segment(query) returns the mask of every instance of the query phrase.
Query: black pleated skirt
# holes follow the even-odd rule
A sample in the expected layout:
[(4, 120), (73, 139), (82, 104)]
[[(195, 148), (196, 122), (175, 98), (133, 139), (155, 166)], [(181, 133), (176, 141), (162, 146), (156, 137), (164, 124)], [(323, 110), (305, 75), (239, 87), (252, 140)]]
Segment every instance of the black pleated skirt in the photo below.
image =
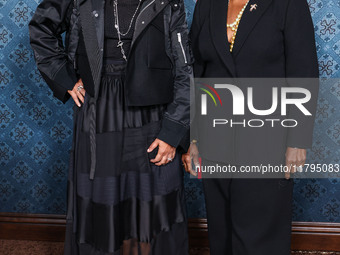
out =
[(157, 136), (160, 129), (165, 105), (160, 105), (140, 107), (126, 107), (124, 101), (124, 86), (125, 68), (124, 63), (113, 61), (107, 59), (104, 66), (96, 109), (96, 172), (93, 180), (89, 178), (90, 166), (90, 148), (89, 133), (84, 124), (87, 111), (89, 97), (86, 93), (84, 104), (80, 107), (74, 105), (73, 141), (69, 165), (67, 222), (64, 255), (97, 255), (106, 254), (137, 255), (141, 254), (164, 255), (188, 255), (187, 223), (184, 198), (183, 179), (183, 173), (180, 156), (177, 152), (173, 161), (163, 166), (157, 166), (148, 161), (157, 155), (157, 149), (148, 154), (147, 149)]

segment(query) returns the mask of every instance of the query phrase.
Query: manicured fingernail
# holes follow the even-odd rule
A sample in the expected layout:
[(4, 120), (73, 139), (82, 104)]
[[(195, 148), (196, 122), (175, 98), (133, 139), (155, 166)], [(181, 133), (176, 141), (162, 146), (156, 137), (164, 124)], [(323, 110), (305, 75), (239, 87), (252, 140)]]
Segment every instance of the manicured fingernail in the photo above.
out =
[(147, 149), (147, 152), (150, 152), (150, 149)]

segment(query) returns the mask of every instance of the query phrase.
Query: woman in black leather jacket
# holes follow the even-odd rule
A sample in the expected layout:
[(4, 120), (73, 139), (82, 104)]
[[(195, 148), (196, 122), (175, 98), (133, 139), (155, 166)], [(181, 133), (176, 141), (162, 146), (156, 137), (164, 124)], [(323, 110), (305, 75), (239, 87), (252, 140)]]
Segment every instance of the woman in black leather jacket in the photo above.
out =
[[(189, 91), (192, 78), (192, 55), (190, 51), (184, 5), (183, 0), (43, 0), (29, 24), (30, 39), (38, 69), (56, 97), (65, 104), (71, 96), (74, 101), (74, 133), (70, 159), (68, 183), (68, 203), (65, 254), (188, 254), (186, 221), (180, 151), (186, 151), (188, 147), (189, 111)], [(65, 48), (60, 37), (66, 31)]]

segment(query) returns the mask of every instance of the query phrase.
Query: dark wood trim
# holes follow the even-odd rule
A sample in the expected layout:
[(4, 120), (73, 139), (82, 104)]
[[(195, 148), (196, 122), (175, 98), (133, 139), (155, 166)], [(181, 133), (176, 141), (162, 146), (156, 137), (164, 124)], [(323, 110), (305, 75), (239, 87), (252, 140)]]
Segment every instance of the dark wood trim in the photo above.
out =
[(65, 224), (66, 222), (65, 215), (31, 214), (9, 213), (0, 213), (0, 239), (30, 240), (43, 241), (58, 241), (63, 242), (65, 234)]
[[(53, 241), (58, 241), (62, 242), (64, 239), (66, 218), (65, 220), (65, 215), (28, 214), (8, 213), (0, 213), (0, 239), (30, 240)], [(340, 251), (340, 223), (314, 222), (293, 222), (292, 231), (292, 250), (307, 251)], [(191, 218), (188, 223), (190, 247), (196, 247), (201, 248), (209, 246), (208, 239), (207, 219), (195, 218)]]
[(293, 222), (292, 231), (292, 250), (313, 250), (336, 251), (340, 251), (340, 223), (314, 222)]
[[(298, 251), (340, 251), (340, 223), (316, 222), (292, 222), (292, 242), (291, 249)], [(193, 247), (208, 247), (207, 223), (206, 219), (197, 218), (199, 219), (190, 219), (189, 224), (190, 246)]]
[(188, 222), (189, 241), (190, 247), (196, 247), (200, 248), (209, 247), (208, 234), (208, 228), (206, 219), (200, 218), (190, 218)]

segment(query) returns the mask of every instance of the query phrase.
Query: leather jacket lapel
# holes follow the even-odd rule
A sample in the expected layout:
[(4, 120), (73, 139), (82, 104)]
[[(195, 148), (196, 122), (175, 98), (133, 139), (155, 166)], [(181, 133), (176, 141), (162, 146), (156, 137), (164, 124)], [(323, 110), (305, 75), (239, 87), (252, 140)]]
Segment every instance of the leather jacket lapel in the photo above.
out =
[(221, 59), (234, 78), (236, 74), (235, 65), (232, 56), (229, 50), (229, 45), (227, 37), (226, 20), (227, 22), (227, 6), (228, 0), (211, 0), (210, 19), (210, 25), (211, 37), (214, 45)]
[[(242, 47), (249, 34), (252, 30), (262, 15), (266, 10), (272, 1), (273, 0), (250, 0), (241, 18), (241, 19), (237, 32), (234, 45), (232, 53), (235, 57), (239, 51)], [(255, 3), (257, 7), (251, 11), (252, 5), (255, 5)]]
[(138, 37), (144, 30), (155, 17), (166, 7), (169, 2), (169, 0), (160, 0), (162, 1), (156, 0), (146, 0), (142, 5), (139, 14), (136, 18), (136, 21), (135, 28), (131, 45), (131, 48)]
[(88, 12), (87, 20), (85, 21), (90, 22), (92, 22), (95, 26), (98, 42), (99, 47), (101, 50), (104, 46), (104, 10), (105, 0), (75, 0), (73, 1), (78, 1), (79, 6), (83, 6), (84, 4), (88, 4), (92, 7), (90, 7), (90, 12)]
[(92, 0), (92, 16), (95, 22), (96, 29), (98, 40), (100, 50), (101, 49), (103, 49), (104, 45), (104, 10), (105, 0)]
[(84, 0), (86, 1), (80, 2), (80, 13), (81, 27), (84, 39), (85, 46), (88, 59), (90, 66), (92, 77), (93, 77), (95, 93), (95, 97), (97, 98), (100, 81), (101, 72), (103, 56), (103, 50), (99, 46), (97, 33), (96, 29), (96, 25), (93, 19), (93, 13), (92, 1), (88, 0)]

